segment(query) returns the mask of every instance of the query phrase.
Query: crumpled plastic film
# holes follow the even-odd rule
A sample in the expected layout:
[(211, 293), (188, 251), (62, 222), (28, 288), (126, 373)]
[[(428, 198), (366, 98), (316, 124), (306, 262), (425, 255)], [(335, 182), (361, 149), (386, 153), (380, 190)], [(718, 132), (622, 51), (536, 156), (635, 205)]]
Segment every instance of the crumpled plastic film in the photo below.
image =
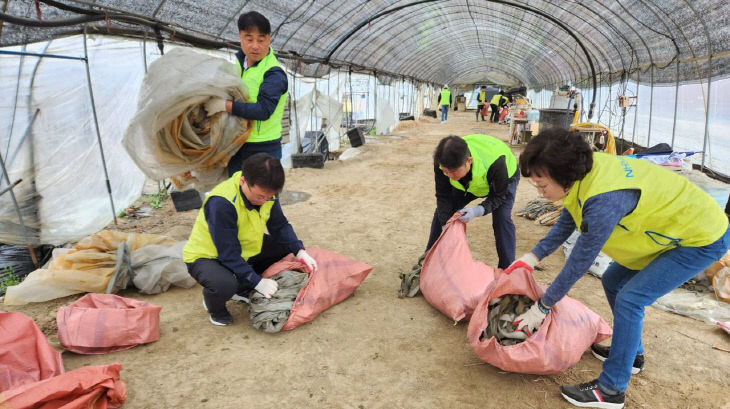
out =
[[(188, 288), (195, 284), (194, 280), (188, 274), (179, 249), (184, 245), (163, 235), (130, 233), (104, 230), (82, 240), (68, 252), (54, 256), (47, 269), (39, 269), (29, 274), (23, 282), (15, 286), (8, 287), (4, 301), (5, 305), (22, 305), (31, 302), (41, 302), (83, 292), (106, 293), (115, 271), (121, 270), (118, 260), (120, 256), (119, 247), (126, 247), (130, 255), (130, 261), (134, 276), (132, 280), (136, 285), (139, 281), (147, 294), (166, 289), (172, 284)], [(153, 255), (144, 249), (149, 246), (153, 246)], [(162, 252), (159, 246), (172, 250)], [(144, 279), (138, 275), (150, 275)]]
[(251, 130), (249, 121), (225, 112), (220, 112), (208, 117), (202, 106), (211, 98), (221, 98), (229, 100), (247, 101), (247, 92), (239, 76), (235, 65), (223, 59), (182, 47), (173, 49), (150, 65), (140, 90), (137, 111), (125, 133), (122, 144), (137, 165), (149, 178), (157, 180), (171, 178), (178, 188), (193, 185), (199, 190), (206, 191), (225, 178), (225, 168), (231, 156), (246, 142)]
[(300, 290), (305, 286), (309, 278), (309, 274), (293, 270), (285, 270), (269, 278), (276, 281), (278, 285), (278, 289), (271, 298), (267, 298), (263, 295), (255, 290), (250, 293), (250, 317), (252, 325), (255, 329), (270, 333), (279, 332), (287, 322), (292, 308)]

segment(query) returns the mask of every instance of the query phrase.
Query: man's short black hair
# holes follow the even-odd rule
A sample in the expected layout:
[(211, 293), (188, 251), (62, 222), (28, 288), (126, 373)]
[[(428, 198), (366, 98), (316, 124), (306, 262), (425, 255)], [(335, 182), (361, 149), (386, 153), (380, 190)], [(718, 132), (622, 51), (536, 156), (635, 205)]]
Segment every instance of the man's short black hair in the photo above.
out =
[(271, 33), (271, 28), (269, 20), (261, 14), (255, 11), (251, 11), (243, 14), (239, 16), (238, 23), (238, 27), (239, 31), (248, 31), (252, 29), (257, 29), (260, 34), (267, 35)]
[(534, 174), (540, 177), (548, 176), (565, 188), (569, 188), (577, 181), (583, 179), (592, 168), (593, 160), (593, 153), (591, 148), (580, 133), (557, 127), (553, 127), (541, 132), (531, 140), (519, 157), (519, 165), (522, 176), (528, 177)]
[(249, 186), (255, 186), (275, 191), (278, 193), (282, 191), (285, 181), (285, 174), (282, 165), (278, 159), (266, 153), (261, 152), (251, 156), (244, 161), (242, 167), (242, 175)]
[(470, 156), (470, 152), (466, 143), (462, 138), (454, 135), (450, 135), (442, 139), (437, 146), (433, 156), (435, 165), (439, 165), (443, 168), (450, 169), (455, 169), (464, 165)]
[(486, 89), (486, 86), (482, 85), (484, 86), (481, 86), (482, 89)]

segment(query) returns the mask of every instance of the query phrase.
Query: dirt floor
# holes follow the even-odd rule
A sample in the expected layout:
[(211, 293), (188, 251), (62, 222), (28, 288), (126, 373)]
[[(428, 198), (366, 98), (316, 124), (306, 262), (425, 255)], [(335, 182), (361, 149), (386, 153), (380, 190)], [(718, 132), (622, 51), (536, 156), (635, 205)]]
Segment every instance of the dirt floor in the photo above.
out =
[[(399, 273), (410, 269), (425, 247), (435, 204), (431, 156), (439, 139), (450, 134), (486, 133), (506, 139), (507, 127), (474, 121), (474, 112), (451, 112), (447, 125), (431, 119), (418, 120), (418, 126), (369, 140), (354, 159), (327, 162), (324, 169), (287, 169), (286, 190), (310, 193), (309, 200), (284, 206), (285, 213), (306, 246), (326, 248), (369, 263), (375, 268), (352, 297), (322, 314), (311, 323), (289, 332), (272, 335), (259, 332), (249, 326), (245, 305), (228, 303), (235, 320), (231, 327), (211, 326), (201, 305), (201, 288), (173, 289), (157, 296), (144, 296), (130, 290), (122, 294), (162, 305), (160, 341), (107, 355), (91, 356), (63, 353), (66, 370), (115, 362), (123, 364), (122, 378), (129, 388), (125, 408), (368, 408), (571, 408), (558, 392), (558, 385), (593, 380), (599, 373), (602, 365), (587, 351), (581, 361), (561, 375), (541, 376), (508, 373), (479, 360), (466, 341), (467, 322), (455, 324), (419, 297), (411, 299), (398, 299)], [(730, 408), (730, 353), (711, 348), (714, 343), (730, 348), (730, 337), (716, 327), (691, 319), (648, 307), (645, 322), (646, 371), (631, 380), (627, 396), (627, 408)], [(165, 234), (185, 240), (197, 211), (176, 213), (169, 202), (151, 217), (121, 220), (119, 230)], [(468, 234), (474, 257), (491, 265), (497, 264), (489, 215), (468, 224)], [(586, 275), (569, 293), (612, 323), (612, 317), (598, 278)], [(57, 309), (78, 297), (69, 297), (49, 302), (5, 309), (24, 312), (34, 318), (52, 342), (57, 342), (55, 315)], [(517, 256), (529, 251), (549, 229), (517, 216)], [(535, 271), (536, 280), (547, 285), (559, 272), (565, 258), (560, 250), (543, 261), (544, 271)], [(524, 181), (519, 186), (515, 212), (537, 196), (536, 189)]]

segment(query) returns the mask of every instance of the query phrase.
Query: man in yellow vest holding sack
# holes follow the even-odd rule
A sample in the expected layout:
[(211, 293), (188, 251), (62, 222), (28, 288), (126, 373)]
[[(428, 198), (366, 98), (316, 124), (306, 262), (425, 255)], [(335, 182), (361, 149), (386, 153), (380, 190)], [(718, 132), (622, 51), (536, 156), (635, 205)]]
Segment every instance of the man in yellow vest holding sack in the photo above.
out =
[(730, 231), (727, 218), (713, 198), (684, 177), (647, 161), (594, 152), (579, 133), (555, 128), (541, 133), (530, 141), (520, 156), (520, 168), (523, 176), (530, 177), (538, 192), (551, 201), (562, 199), (565, 207), (558, 221), (533, 250), (513, 263), (504, 273), (510, 273), (514, 268), (523, 267), (531, 271), (537, 262), (555, 251), (577, 229), (580, 235), (564, 267), (545, 292), (526, 313), (515, 320), (516, 329), (534, 333), (554, 306), (589, 268), (601, 250), (614, 259), (601, 278), (608, 302), (613, 312), (614, 322), (611, 346), (594, 344), (591, 348), (592, 355), (604, 362), (600, 376), (592, 381), (575, 385), (565, 385), (560, 388), (564, 398), (578, 407), (622, 408), (630, 378), (644, 369), (644, 351), (641, 339), (645, 307), (705, 269), (724, 255), (730, 246)]
[(503, 91), (501, 90), (491, 98), (490, 103), (491, 112), (490, 121), (494, 123), (499, 122), (500, 109), (505, 106), (509, 103), (509, 99), (505, 96)]
[[(455, 212), (462, 213), (460, 221), (467, 222), (476, 217), (491, 213), (499, 268), (507, 268), (514, 261), (516, 242), (515, 227), (511, 217), (511, 211), (514, 204), (516, 190), (520, 177), (515, 156), (503, 141), (488, 135), (475, 134), (462, 137), (448, 136), (440, 141), (434, 153), (434, 166), (437, 206), (432, 222), (430, 235), (426, 250), (430, 249), (441, 234), (442, 228)], [(466, 208), (465, 206), (477, 198), (484, 198), (478, 206)]]
[(245, 301), (253, 289), (269, 298), (279, 289), (275, 280), (260, 277), (262, 273), (271, 265), (290, 253), (294, 254), (312, 272), (317, 271), (317, 263), (306, 251), (283, 213), (277, 194), (282, 190), (285, 179), (284, 171), (278, 159), (265, 153), (256, 153), (245, 160), (241, 169), (211, 190), (198, 214), (189, 239), (183, 250), (183, 259), (191, 276), (203, 286), (203, 304), (209, 314), (211, 323), (223, 326), (232, 324), (233, 319), (226, 307), (226, 302), (230, 299)]
[(241, 48), (236, 54), (236, 62), (241, 78), (247, 89), (249, 98), (248, 102), (235, 101), (213, 98), (205, 104), (204, 108), (209, 116), (223, 111), (252, 121), (252, 131), (247, 141), (230, 160), (228, 166), (229, 177), (241, 169), (241, 165), (244, 160), (255, 153), (265, 152), (281, 160), (281, 144), (282, 120), (288, 94), (288, 80), (270, 45), (270, 36), (271, 30), (269, 21), (258, 12), (253, 11), (242, 14), (238, 20), (238, 25)]

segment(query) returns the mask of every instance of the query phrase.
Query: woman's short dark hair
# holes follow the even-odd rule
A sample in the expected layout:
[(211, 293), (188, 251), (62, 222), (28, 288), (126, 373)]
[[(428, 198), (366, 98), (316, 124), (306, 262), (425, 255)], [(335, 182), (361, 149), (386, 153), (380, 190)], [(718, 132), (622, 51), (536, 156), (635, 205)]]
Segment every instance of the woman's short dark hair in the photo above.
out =
[(578, 132), (554, 127), (541, 132), (529, 142), (519, 158), (519, 164), (522, 176), (528, 177), (534, 174), (540, 177), (548, 176), (565, 188), (571, 187), (573, 183), (584, 178), (592, 168), (593, 160), (593, 152), (588, 144)]
[(434, 161), (435, 165), (439, 165), (447, 169), (455, 169), (464, 165), (470, 156), (470, 154), (467, 143), (460, 137), (454, 135), (450, 135), (442, 139), (439, 143), (434, 153)]
[(282, 165), (278, 159), (266, 153), (257, 153), (244, 160), (242, 167), (242, 175), (249, 186), (257, 186), (278, 192), (282, 191), (285, 181), (285, 174)]
[(255, 11), (251, 11), (240, 15), (238, 22), (238, 27), (239, 31), (248, 31), (254, 28), (256, 28), (260, 34), (267, 35), (271, 33), (270, 23), (266, 17), (259, 13)]

